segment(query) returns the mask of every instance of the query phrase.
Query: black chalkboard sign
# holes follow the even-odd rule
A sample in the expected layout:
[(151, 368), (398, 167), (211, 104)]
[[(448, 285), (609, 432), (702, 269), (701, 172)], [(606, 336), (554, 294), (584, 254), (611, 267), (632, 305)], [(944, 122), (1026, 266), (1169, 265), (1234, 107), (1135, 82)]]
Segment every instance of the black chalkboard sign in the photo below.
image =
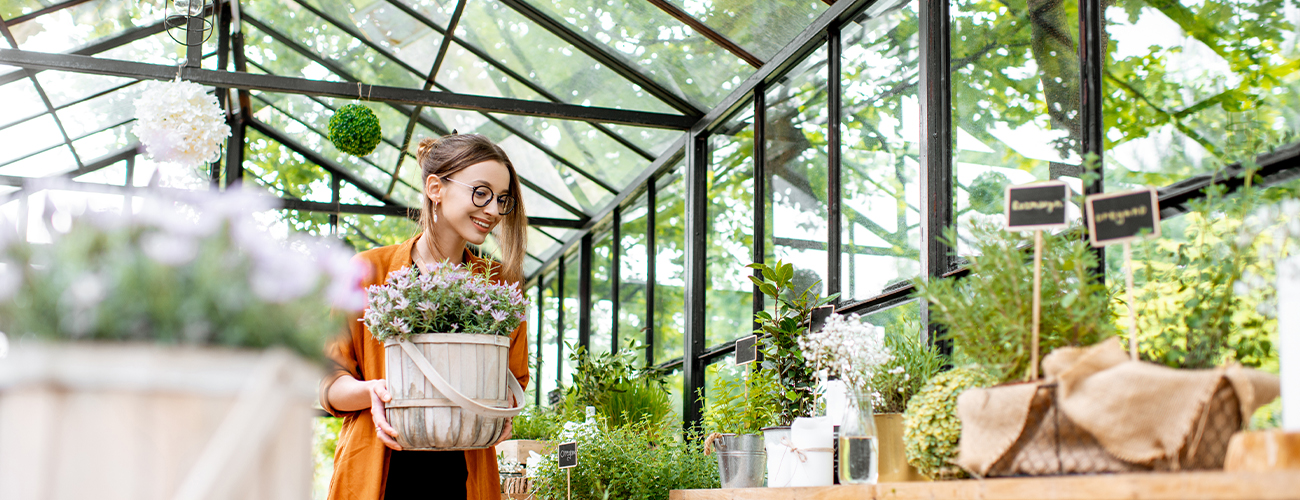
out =
[(561, 443), (558, 448), (559, 468), (563, 469), (576, 467), (578, 460), (577, 447), (576, 442)]
[(1057, 181), (1049, 181), (1017, 186), (1007, 186), (1005, 196), (1006, 229), (1011, 231), (1030, 230), (1040, 230), (1065, 227), (1067, 223), (1066, 208), (1070, 194), (1069, 186), (1065, 182)]
[(1086, 198), (1090, 239), (1093, 246), (1098, 247), (1134, 240), (1146, 230), (1148, 238), (1158, 237), (1160, 233), (1158, 198), (1157, 192), (1152, 187), (1132, 191), (1091, 195)]
[(757, 335), (752, 335), (741, 339), (737, 339), (735, 343), (735, 365), (744, 365), (753, 362), (757, 360)]
[(559, 389), (555, 389), (548, 393), (548, 398), (549, 404), (553, 406), (559, 404), (563, 399), (563, 395)]
[(835, 311), (835, 305), (827, 305), (812, 310), (810, 321), (810, 332), (818, 332), (823, 328), (828, 317)]

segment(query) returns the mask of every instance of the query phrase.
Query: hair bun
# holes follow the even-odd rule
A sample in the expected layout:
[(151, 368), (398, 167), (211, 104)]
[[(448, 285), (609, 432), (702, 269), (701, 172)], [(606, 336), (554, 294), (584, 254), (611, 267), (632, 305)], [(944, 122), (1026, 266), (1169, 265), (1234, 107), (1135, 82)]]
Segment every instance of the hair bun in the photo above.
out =
[(423, 158), (425, 157), (436, 147), (438, 140), (427, 137), (420, 140), (417, 150), (417, 158)]

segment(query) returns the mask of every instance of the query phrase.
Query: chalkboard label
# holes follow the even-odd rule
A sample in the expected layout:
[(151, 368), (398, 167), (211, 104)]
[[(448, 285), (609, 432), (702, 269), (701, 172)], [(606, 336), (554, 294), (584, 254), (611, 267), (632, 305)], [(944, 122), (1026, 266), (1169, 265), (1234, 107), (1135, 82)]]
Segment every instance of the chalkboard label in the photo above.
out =
[(576, 442), (560, 443), (558, 450), (559, 464), (559, 468), (563, 469), (576, 467), (578, 459), (577, 448)]
[(751, 363), (757, 360), (757, 335), (753, 335), (736, 340), (735, 345), (735, 365), (741, 365)]
[(823, 328), (828, 317), (835, 311), (835, 305), (827, 305), (812, 310), (810, 321), (810, 332), (818, 332)]
[(1158, 197), (1155, 188), (1146, 188), (1137, 190), (1111, 194), (1101, 194), (1091, 195), (1086, 198), (1091, 245), (1098, 247), (1134, 240), (1145, 230), (1148, 238), (1158, 237), (1160, 233)]
[(548, 393), (548, 398), (549, 404), (553, 406), (559, 404), (563, 399), (563, 395), (559, 389), (555, 389)]
[(1014, 231), (1062, 228), (1067, 225), (1066, 208), (1070, 194), (1070, 189), (1066, 183), (1059, 181), (1049, 181), (1017, 186), (1007, 186), (1005, 197), (1006, 230)]

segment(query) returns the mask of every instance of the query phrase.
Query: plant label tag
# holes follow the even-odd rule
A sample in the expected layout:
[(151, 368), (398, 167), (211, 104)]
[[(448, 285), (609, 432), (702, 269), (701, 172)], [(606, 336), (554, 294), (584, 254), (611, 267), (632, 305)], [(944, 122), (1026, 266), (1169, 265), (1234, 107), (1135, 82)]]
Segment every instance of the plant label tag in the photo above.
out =
[(563, 399), (563, 395), (559, 389), (555, 389), (548, 393), (548, 398), (549, 404), (553, 406), (559, 404)]
[(757, 361), (757, 334), (735, 340), (735, 365), (743, 365)]
[(1116, 243), (1128, 242), (1139, 238), (1143, 231), (1148, 231), (1146, 238), (1158, 238), (1160, 234), (1158, 195), (1155, 189), (1149, 187), (1126, 192), (1097, 194), (1088, 196), (1085, 201), (1087, 209), (1087, 221), (1092, 246), (1101, 247)]
[(578, 461), (577, 446), (576, 442), (561, 443), (558, 448), (559, 468), (564, 469), (576, 467)]
[(1005, 196), (1005, 229), (1009, 231), (1041, 230), (1067, 227), (1068, 222), (1066, 213), (1070, 192), (1069, 185), (1061, 181), (1048, 181), (1016, 186), (1007, 186)]
[(812, 310), (809, 332), (819, 332), (824, 326), (826, 321), (835, 310), (835, 306), (831, 305), (826, 305)]

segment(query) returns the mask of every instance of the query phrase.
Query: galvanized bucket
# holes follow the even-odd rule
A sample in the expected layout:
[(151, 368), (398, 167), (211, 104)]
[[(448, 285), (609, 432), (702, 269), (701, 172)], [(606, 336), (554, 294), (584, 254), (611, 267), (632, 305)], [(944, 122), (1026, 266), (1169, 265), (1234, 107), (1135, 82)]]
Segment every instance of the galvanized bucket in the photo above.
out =
[(722, 488), (754, 488), (763, 487), (765, 483), (766, 459), (763, 436), (759, 435), (746, 435), (724, 434), (712, 441), (717, 453), (719, 473)]

